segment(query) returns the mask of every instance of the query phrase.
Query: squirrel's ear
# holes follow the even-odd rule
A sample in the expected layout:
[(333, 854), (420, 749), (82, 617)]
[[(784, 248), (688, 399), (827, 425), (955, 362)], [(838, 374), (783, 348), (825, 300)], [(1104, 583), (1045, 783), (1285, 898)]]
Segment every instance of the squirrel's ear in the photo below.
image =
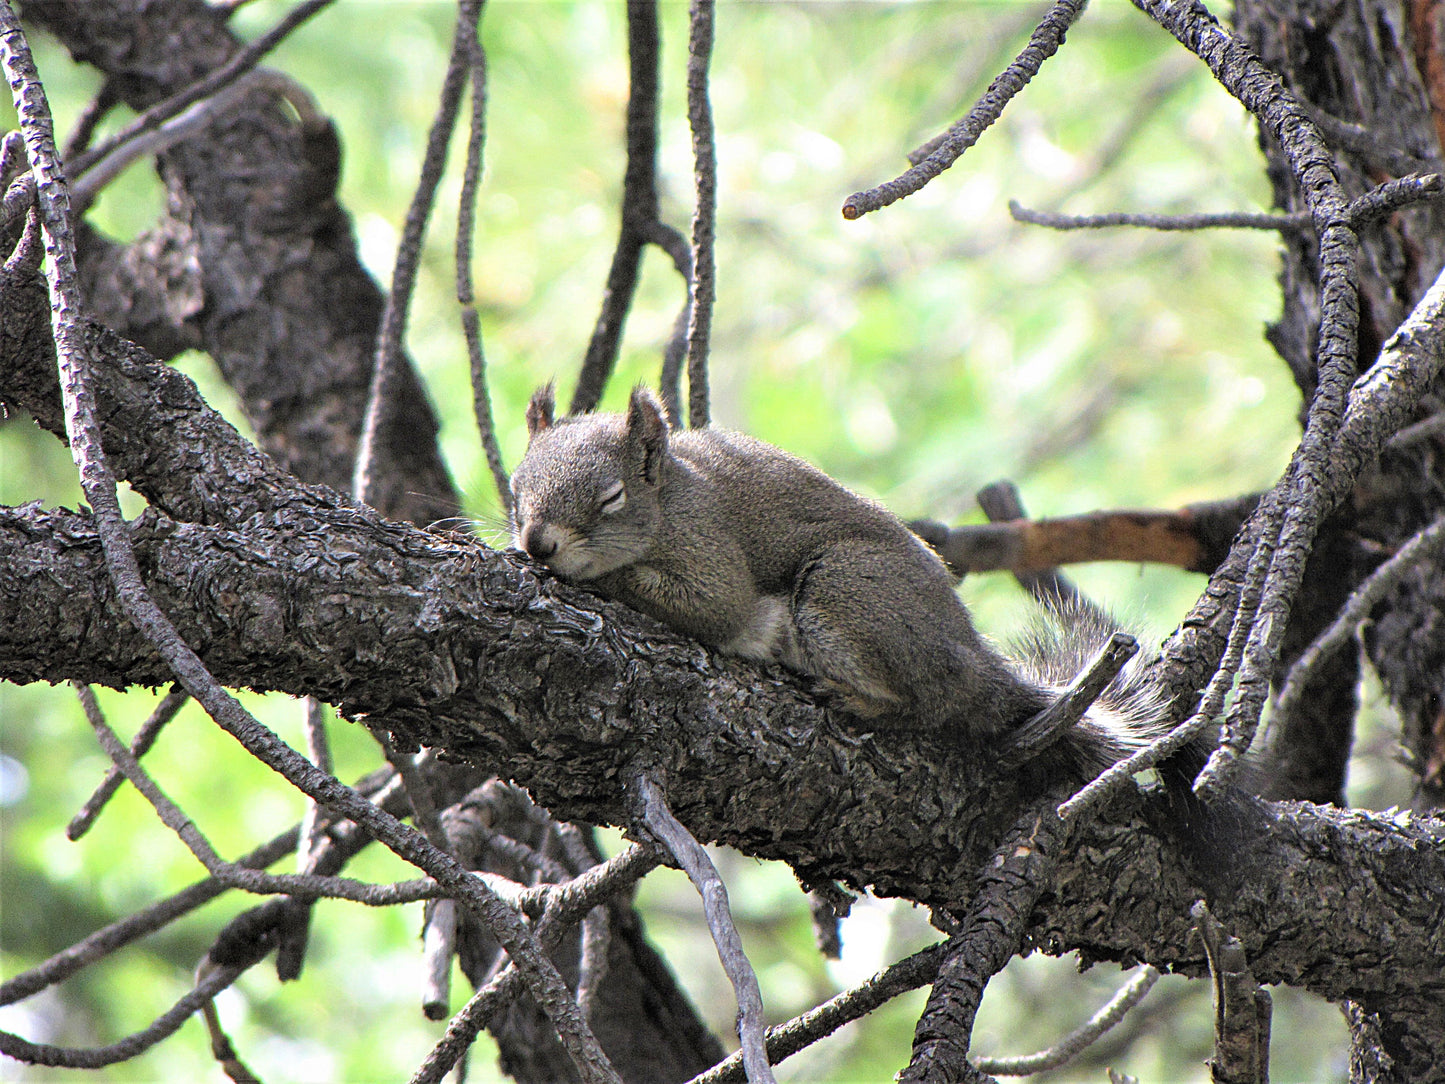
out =
[(552, 427), (554, 421), (555, 401), (553, 384), (549, 382), (534, 393), (526, 410), (526, 421), (529, 437), (535, 436), (538, 431)]
[(661, 463), (666, 453), (669, 428), (662, 405), (649, 389), (640, 385), (632, 391), (626, 422), (627, 443), (638, 456), (638, 465), (648, 483), (656, 484), (659, 479)]

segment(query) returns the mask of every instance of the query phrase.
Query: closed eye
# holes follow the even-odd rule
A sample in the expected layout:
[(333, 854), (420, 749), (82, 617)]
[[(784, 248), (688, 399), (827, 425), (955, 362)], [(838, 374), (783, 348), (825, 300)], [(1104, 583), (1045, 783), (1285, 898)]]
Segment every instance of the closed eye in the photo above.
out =
[(626, 495), (623, 484), (619, 483), (603, 494), (600, 503), (600, 512), (605, 515), (612, 515), (622, 510), (626, 502)]

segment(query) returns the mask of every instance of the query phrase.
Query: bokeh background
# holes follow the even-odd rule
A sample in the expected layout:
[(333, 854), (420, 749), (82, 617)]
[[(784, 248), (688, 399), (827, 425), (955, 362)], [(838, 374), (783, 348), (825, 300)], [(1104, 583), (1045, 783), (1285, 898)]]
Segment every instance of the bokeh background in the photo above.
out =
[[(1260, 210), (1267, 195), (1253, 121), (1172, 40), (1123, 0), (1097, 0), (1037, 79), (958, 165), (916, 196), (852, 224), (839, 215), (844, 197), (901, 172), (905, 153), (958, 118), (1023, 43), (1042, 5), (994, 0), (928, 3), (721, 3), (711, 83), (719, 160), (718, 293), (712, 355), (714, 421), (783, 445), (905, 516), (981, 521), (972, 496), (986, 482), (1013, 479), (1033, 516), (1225, 498), (1271, 485), (1297, 438), (1298, 391), (1261, 336), (1278, 307), (1274, 236), (1260, 233), (1055, 232), (1012, 222), (1006, 202), (1071, 213)], [(502, 449), (510, 465), (523, 451), (522, 404), (535, 385), (555, 377), (567, 397), (595, 318), (617, 226), (627, 74), (622, 4), (491, 0), (482, 19), (490, 73), (486, 174), (475, 237), (477, 288)], [(0, 684), (0, 961), (9, 976), (114, 919), (202, 876), (200, 867), (127, 788), (82, 843), (65, 842), (63, 828), (107, 766), (68, 690)], [(282, 987), (264, 964), (221, 998), (221, 1013), (243, 1059), (266, 1081), (404, 1080), (443, 1030), (420, 1015), (419, 907), (380, 910), (323, 900), (303, 979)], [(450, 3), (343, 0), (290, 38), (270, 61), (310, 89), (345, 141), (341, 193), (367, 266), (386, 284), (449, 46)], [(844, 926), (844, 959), (825, 963), (815, 950), (805, 900), (787, 868), (718, 852), (772, 1020), (786, 1019), (937, 937), (918, 909), (864, 899)], [(216, 928), (252, 901), (232, 895), (44, 995), (0, 1012), (0, 1026), (53, 1044), (101, 1044), (143, 1026), (180, 996)], [(481, 531), (500, 543), (506, 534), (478, 442), (451, 276), (459, 150), (432, 226), (408, 344), (441, 417), (444, 452)], [(146, 762), (224, 854), (235, 855), (297, 820), (302, 802), (188, 706)], [(990, 987), (974, 1039), (977, 1053), (1028, 1053), (1083, 1022), (1124, 980), (1117, 970), (1037, 957), (1015, 961)], [(1154, 1081), (1206, 1081), (1210, 1026), (1207, 986), (1168, 976), (1091, 1057), (1042, 1080), (1104, 1080), (1103, 1064)], [(735, 1009), (690, 888), (679, 874), (659, 870), (639, 892), (649, 930), (718, 1034), (729, 1035)], [(923, 992), (900, 1000), (779, 1068), (782, 1081), (886, 1080), (905, 1063)], [(1205, 582), (1180, 571), (1102, 564), (1071, 570), (1085, 590), (1157, 641), (1173, 627)], [(1332, 1005), (1277, 990), (1272, 1075), (1279, 1082), (1346, 1079), (1344, 1026)], [(0, 418), (0, 502), (78, 503), (67, 451), (24, 417)], [(691, 155), (683, 101), (686, 4), (664, 3), (662, 158), (664, 215), (685, 231), (690, 218)], [(681, 289), (665, 256), (649, 253), (620, 368), (603, 405), (620, 406), (634, 381), (654, 381)], [(221, 1080), (198, 1020), (155, 1051), (104, 1073), (106, 1080)], [(138, 163), (98, 200), (91, 221), (118, 239), (145, 229), (162, 198), (151, 167)], [(62, 136), (99, 81), (42, 38), (33, 42)], [(1030, 605), (1007, 575), (971, 577), (962, 590), (987, 631), (1003, 639)], [(1389, 719), (1379, 719), (1356, 764), (1353, 801), (1389, 805)], [(358, 727), (333, 728), (339, 776), (352, 779), (378, 762), (373, 741)], [(298, 745), (302, 707), (285, 698), (247, 696), (248, 707)], [(158, 697), (142, 690), (100, 694), (112, 722), (129, 734)], [(244, 431), (245, 424), (205, 356), (177, 362)], [(235, 16), (246, 37), (267, 28), (289, 5), (255, 0)], [(364, 879), (403, 877), (398, 862), (376, 849), (348, 871)], [(41, 1080), (77, 1077), (0, 1060), (0, 1079)], [(472, 1057), (471, 1081), (501, 1079), (485, 1038)]]

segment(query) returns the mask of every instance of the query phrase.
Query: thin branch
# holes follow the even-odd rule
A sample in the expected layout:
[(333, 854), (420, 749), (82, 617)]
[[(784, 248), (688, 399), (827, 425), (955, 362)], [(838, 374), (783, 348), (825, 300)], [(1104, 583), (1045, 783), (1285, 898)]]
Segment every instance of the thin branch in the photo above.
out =
[(705, 850), (671, 812), (656, 782), (642, 774), (635, 781), (641, 820), (685, 870), (702, 899), (707, 922), (723, 966), (734, 988), (738, 1006), (737, 1027), (748, 1084), (770, 1084), (775, 1081), (764, 1043), (763, 1007), (756, 975), (745, 953), (730, 911), (726, 887)]
[[(769, 1028), (766, 1038), (768, 1057), (774, 1065), (826, 1037), (853, 1020), (860, 1019), (890, 1000), (932, 982), (943, 960), (956, 948), (957, 942), (951, 940), (937, 943), (879, 971), (859, 985), (841, 993), (784, 1024)], [(746, 1079), (740, 1050), (692, 1080), (687, 1084), (740, 1084)]]
[(1170, 215), (1147, 213), (1109, 213), (1093, 215), (1066, 215), (1027, 208), (1015, 200), (1010, 200), (1007, 207), (1015, 221), (1060, 230), (1094, 229), (1127, 226), (1166, 231), (1186, 231), (1221, 228), (1255, 229), (1285, 231), (1309, 228), (1314, 221), (1308, 213), (1278, 214), (1237, 212)]
[[(247, 750), (307, 794), (353, 820), (403, 858), (432, 875), (447, 892), (465, 902), (505, 948), (522, 971), (533, 996), (557, 1027), (558, 1035), (584, 1081), (616, 1081), (618, 1077), (577, 1009), (553, 963), (535, 945), (520, 916), (449, 856), (286, 746), (223, 689), (151, 598), (143, 582), (118, 501), (116, 481), (103, 452), (81, 314), (67, 189), (56, 157), (51, 116), (25, 37), (7, 0), (0, 0), (0, 38), (4, 45), (4, 61), (37, 188), (37, 204), (45, 231), (54, 335), (68, 438), (120, 606), (192, 696)], [(120, 747), (122, 763), (129, 755)]]
[(115, 1043), (95, 1048), (67, 1048), (33, 1043), (9, 1032), (0, 1031), (0, 1052), (24, 1063), (68, 1068), (96, 1069), (132, 1059), (176, 1032), (187, 1019), (222, 990), (234, 983), (244, 969), (238, 968), (223, 968), (212, 973), (145, 1029)]
[(156, 129), (200, 100), (210, 97), (248, 72), (294, 30), (334, 0), (305, 0), (284, 17), (269, 31), (238, 52), (225, 64), (208, 75), (146, 110), (124, 128), (95, 147), (70, 161), (70, 166), (77, 177), (123, 145)]
[(400, 354), (421, 257), (421, 244), (432, 210), (467, 79), (471, 69), (469, 38), (474, 40), (481, 0), (461, 0), (449, 59), (415, 191), (408, 208), (376, 344), (367, 405), (352, 478), (352, 494), (365, 504), (373, 500), (380, 447), (402, 376)]
[(1326, 113), (1312, 105), (1306, 105), (1309, 115), (1325, 136), (1343, 148), (1399, 176), (1404, 176), (1436, 165), (1439, 158), (1419, 155), (1383, 144), (1377, 132), (1359, 125), (1344, 121)]
[(992, 83), (985, 93), (963, 118), (953, 125), (927, 156), (898, 177), (874, 188), (849, 195), (842, 208), (843, 218), (852, 220), (882, 208), (917, 191), (952, 165), (1000, 115), (1010, 100), (1017, 95), (1061, 45), (1066, 32), (1081, 15), (1087, 0), (1057, 0), (1035, 28), (1026, 47)]
[(695, 204), (692, 226), (692, 277), (690, 283), (690, 307), (687, 340), (687, 368), (689, 392), (688, 425), (694, 429), (708, 426), (710, 412), (707, 368), (712, 312), (715, 298), (716, 168), (716, 147), (708, 84), (708, 73), (713, 45), (715, 0), (690, 0), (687, 81), (688, 114), (694, 159)]
[(1445, 517), (1441, 517), (1419, 532), (1357, 587), (1330, 627), (1303, 652), (1292, 668), (1277, 697), (1274, 713), (1284, 716), (1292, 712), (1320, 665), (1352, 638), (1377, 604), (1407, 575), (1426, 561), (1432, 560), (1445, 544)]
[(289, 894), (308, 900), (323, 897), (341, 898), (373, 906), (387, 906), (441, 895), (441, 889), (431, 880), (416, 880), (385, 885), (367, 883), (348, 878), (326, 877), (311, 874), (289, 875), (268, 874), (221, 859), (191, 819), (163, 793), (138, 764), (105, 721), (90, 687), (77, 682), (75, 686), (86, 714), (103, 747), (125, 776), (153, 807), (164, 824), (175, 833), (210, 874), (232, 887), (258, 894)]
[(625, 322), (635, 293), (648, 223), (658, 223), (659, 215), (656, 175), (658, 132), (658, 73), (659, 35), (655, 0), (629, 0), (627, 9), (629, 72), (629, 95), (626, 111), (626, 160), (621, 201), (619, 233), (605, 285), (601, 309), (588, 344), (569, 409), (573, 415), (595, 410), (617, 361)]
[(482, 177), (483, 153), (485, 148), (488, 89), (486, 55), (475, 24), (464, 25), (471, 82), (471, 110), (468, 142), (459, 202), (455, 254), (455, 279), (460, 318), (467, 344), (475, 419), (484, 452), (502, 507), (511, 511), (512, 496), (498, 443), (487, 378), (479, 315), (476, 306), (472, 265), (472, 245), (475, 228), (476, 203)]
[[(129, 754), (138, 760), (152, 747), (160, 732), (175, 716), (190, 698), (180, 686), (172, 686), (138, 730), (129, 747)], [(119, 767), (113, 764), (107, 770), (103, 780), (66, 827), (66, 837), (72, 841), (79, 840), (88, 830), (125, 778)]]
[[(541, 909), (542, 915), (535, 934), (545, 949), (552, 950), (577, 920), (654, 869), (659, 861), (656, 851), (634, 844), (613, 858), (564, 883), (544, 885), (522, 890), (513, 903), (529, 913)], [(445, 1034), (414, 1073), (410, 1084), (436, 1084), (456, 1064), (494, 1013), (518, 991), (520, 977), (514, 964), (507, 964), (452, 1017)]]
[(209, 126), (219, 117), (233, 110), (251, 93), (262, 90), (276, 93), (292, 104), (302, 103), (297, 110), (304, 115), (315, 112), (304, 89), (288, 76), (276, 71), (257, 71), (245, 74), (212, 94), (197, 101), (156, 128), (139, 133), (98, 158), (91, 155), (84, 156), (87, 164), (71, 183), (72, 209), (75, 214), (83, 212), (105, 187), (133, 162), (143, 157), (157, 155)]
[(1030, 1075), (1062, 1067), (1093, 1043), (1121, 1020), (1133, 1007), (1139, 1003), (1158, 980), (1160, 973), (1153, 966), (1145, 965), (1090, 1020), (1050, 1048), (1031, 1055), (1012, 1057), (981, 1057), (973, 1059), (975, 1067), (982, 1072), (1002, 1076), (1019, 1076)]

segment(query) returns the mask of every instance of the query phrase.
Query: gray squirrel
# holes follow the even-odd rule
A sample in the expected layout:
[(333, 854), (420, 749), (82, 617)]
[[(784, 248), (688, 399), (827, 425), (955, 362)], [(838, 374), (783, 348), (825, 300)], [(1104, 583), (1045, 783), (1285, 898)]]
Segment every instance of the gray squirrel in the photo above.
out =
[[(895, 516), (795, 456), (749, 436), (718, 429), (671, 430), (657, 397), (641, 386), (633, 391), (626, 413), (556, 417), (550, 384), (534, 394), (526, 411), (529, 445), (512, 478), (515, 545), (568, 581), (583, 583), (727, 654), (774, 662), (817, 680), (849, 714), (878, 725), (908, 725), (969, 741), (980, 749), (998, 748), (1044, 708), (1114, 629), (1097, 620), (1077, 620), (1062, 641), (1037, 636), (1027, 658), (1012, 662), (984, 641), (954, 588), (954, 578), (937, 556)], [(1096, 769), (1113, 763), (1161, 732), (1162, 706), (1127, 668), (1059, 746), (1081, 768)]]

